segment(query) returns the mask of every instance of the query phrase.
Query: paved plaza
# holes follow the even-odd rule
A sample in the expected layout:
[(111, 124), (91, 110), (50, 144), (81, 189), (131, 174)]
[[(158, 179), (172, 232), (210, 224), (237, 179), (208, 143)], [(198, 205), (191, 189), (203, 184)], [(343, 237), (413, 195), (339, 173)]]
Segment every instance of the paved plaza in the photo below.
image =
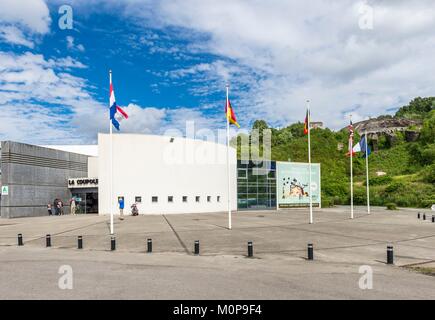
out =
[[(233, 230), (227, 230), (227, 217), (226, 213), (172, 215), (128, 216), (123, 222), (115, 218), (116, 250), (110, 252), (109, 218), (105, 216), (87, 215), (7, 219), (0, 219), (0, 299), (244, 299), (435, 299), (435, 277), (409, 270), (406, 266), (431, 266), (435, 260), (435, 223), (431, 222), (432, 211), (425, 210), (427, 220), (417, 219), (418, 210), (408, 209), (389, 211), (382, 208), (374, 208), (371, 215), (367, 215), (362, 206), (355, 210), (355, 219), (351, 220), (348, 206), (328, 209), (315, 209), (315, 224), (308, 224), (308, 209), (298, 209), (275, 211), (241, 211), (233, 214)], [(63, 265), (72, 266), (74, 285), (73, 290), (62, 290), (58, 288), (59, 268)], [(359, 269), (363, 264), (373, 268), (373, 290), (359, 289)], [(394, 245), (394, 266), (386, 264), (386, 245)], [(314, 261), (306, 260), (308, 242), (314, 245)], [(247, 241), (253, 241), (254, 258), (247, 258)], [(200, 240), (200, 256), (193, 255), (194, 240)], [(153, 240), (153, 253), (146, 253), (148, 237)], [(77, 250), (77, 236), (83, 236), (83, 250)], [(51, 234), (52, 247), (46, 248), (45, 234)], [(17, 247), (17, 236), (21, 232), (25, 245)]]

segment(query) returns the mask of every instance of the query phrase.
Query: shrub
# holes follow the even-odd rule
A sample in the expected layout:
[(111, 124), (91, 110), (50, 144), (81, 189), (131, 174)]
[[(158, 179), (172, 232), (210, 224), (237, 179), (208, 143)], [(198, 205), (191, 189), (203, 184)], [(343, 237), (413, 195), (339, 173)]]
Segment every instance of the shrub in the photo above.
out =
[(435, 205), (435, 199), (424, 199), (426, 200), (421, 200), (420, 205), (423, 208), (430, 208), (434, 203)]
[(425, 146), (421, 153), (422, 160), (422, 164), (425, 165), (429, 165), (435, 163), (435, 144), (431, 144), (426, 146)]
[(346, 203), (346, 199), (344, 198), (342, 198), (338, 196), (335, 196), (331, 199), (333, 200), (333, 204), (336, 205), (344, 205)]
[(423, 181), (428, 183), (435, 184), (435, 164), (432, 164), (432, 165), (425, 167), (422, 172), (422, 179)]
[(361, 188), (355, 188), (354, 193), (354, 204), (358, 205), (362, 205), (366, 204), (367, 200), (366, 190)]
[[(381, 176), (370, 178), (369, 179), (369, 183), (371, 186), (380, 185), (385, 185), (390, 183), (393, 181), (392, 177), (385, 175), (386, 176)], [(364, 184), (366, 184), (366, 181), (364, 181)]]
[(321, 200), (322, 209), (323, 208), (328, 208), (333, 206), (334, 204), (333, 199), (332, 199), (328, 197), (323, 196)]
[(345, 198), (348, 195), (349, 191), (349, 187), (345, 182), (341, 182), (337, 183), (333, 182), (331, 183), (326, 183), (323, 185), (323, 189), (326, 195), (331, 196), (337, 196), (341, 198)]
[(399, 191), (399, 190), (403, 190), (405, 186), (402, 182), (394, 182), (390, 184), (385, 188), (385, 192), (389, 193), (393, 193)]
[(386, 205), (386, 209), (389, 210), (397, 210), (397, 205), (394, 203), (389, 203), (387, 204)]

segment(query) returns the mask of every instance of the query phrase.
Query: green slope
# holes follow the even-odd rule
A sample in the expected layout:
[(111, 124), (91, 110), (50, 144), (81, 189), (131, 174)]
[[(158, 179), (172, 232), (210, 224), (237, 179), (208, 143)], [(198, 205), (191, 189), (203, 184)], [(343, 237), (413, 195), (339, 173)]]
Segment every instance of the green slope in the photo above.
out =
[[(427, 207), (435, 202), (435, 111), (425, 111), (425, 120), (418, 142), (406, 143), (401, 133), (397, 134), (397, 143), (393, 146), (380, 145), (381, 149), (371, 154), (369, 158), (369, 173), (371, 204), (384, 206), (391, 203), (406, 207)], [(348, 133), (344, 131), (335, 132), (328, 129), (312, 129), (311, 134), (311, 151), (313, 163), (321, 163), (322, 193), (323, 206), (328, 206), (336, 204), (350, 204), (349, 168), (349, 158), (346, 157)], [(272, 160), (307, 162), (307, 137), (303, 133), (303, 124), (298, 123), (282, 129), (271, 129), (272, 135)], [(365, 172), (365, 159), (358, 156), (354, 160), (354, 203), (362, 205), (366, 203)], [(268, 125), (263, 121), (255, 121), (253, 129), (265, 129)], [(385, 172), (385, 176), (378, 176), (376, 172)], [(338, 151), (338, 144), (342, 144), (343, 149)], [(360, 141), (357, 133), (354, 141)], [(240, 145), (238, 145), (238, 151), (240, 156)]]

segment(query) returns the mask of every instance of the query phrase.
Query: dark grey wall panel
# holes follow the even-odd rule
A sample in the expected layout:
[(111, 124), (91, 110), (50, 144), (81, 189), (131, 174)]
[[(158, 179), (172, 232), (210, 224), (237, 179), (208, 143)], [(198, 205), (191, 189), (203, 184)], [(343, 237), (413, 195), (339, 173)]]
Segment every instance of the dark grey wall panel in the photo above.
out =
[(24, 217), (47, 215), (46, 205), (53, 202), (54, 198), (59, 198), (67, 205), (71, 194), (67, 186), (67, 179), (74, 177), (87, 177), (87, 166), (88, 156), (31, 145), (8, 141), (1, 142), (1, 169), (2, 173), (1, 184), (9, 186), (9, 196), (2, 196), (0, 207), (0, 213), (2, 218)]

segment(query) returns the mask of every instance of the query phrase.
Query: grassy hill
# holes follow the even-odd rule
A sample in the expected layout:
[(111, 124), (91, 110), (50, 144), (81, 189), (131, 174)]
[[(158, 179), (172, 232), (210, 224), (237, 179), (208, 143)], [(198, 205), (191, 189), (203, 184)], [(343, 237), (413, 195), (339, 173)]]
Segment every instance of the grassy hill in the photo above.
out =
[[(412, 103), (412, 108), (405, 106), (398, 111), (399, 115), (405, 114), (409, 117), (413, 115), (424, 120), (419, 139), (415, 142), (406, 142), (402, 133), (398, 132), (394, 146), (380, 143), (380, 149), (369, 156), (369, 176), (371, 204), (385, 206), (390, 203), (405, 207), (427, 207), (435, 202), (435, 109), (427, 107), (429, 98), (423, 98), (424, 108), (419, 109)], [(350, 203), (349, 167), (349, 159), (346, 155), (348, 134), (347, 130), (335, 132), (329, 129), (312, 129), (311, 134), (311, 151), (313, 163), (321, 163), (322, 193), (322, 205), (327, 206)], [(297, 123), (281, 129), (270, 128), (272, 133), (272, 160), (307, 162), (307, 136), (303, 134), (303, 123)], [(366, 204), (365, 171), (365, 159), (358, 156), (353, 161), (354, 179), (354, 204)], [(267, 123), (262, 120), (254, 122), (253, 129), (268, 129)], [(378, 176), (376, 172), (386, 172), (385, 176)], [(355, 142), (359, 141), (359, 136), (355, 133)], [(339, 143), (344, 146), (341, 151), (338, 147)], [(238, 153), (240, 157), (240, 144), (238, 144)]]

